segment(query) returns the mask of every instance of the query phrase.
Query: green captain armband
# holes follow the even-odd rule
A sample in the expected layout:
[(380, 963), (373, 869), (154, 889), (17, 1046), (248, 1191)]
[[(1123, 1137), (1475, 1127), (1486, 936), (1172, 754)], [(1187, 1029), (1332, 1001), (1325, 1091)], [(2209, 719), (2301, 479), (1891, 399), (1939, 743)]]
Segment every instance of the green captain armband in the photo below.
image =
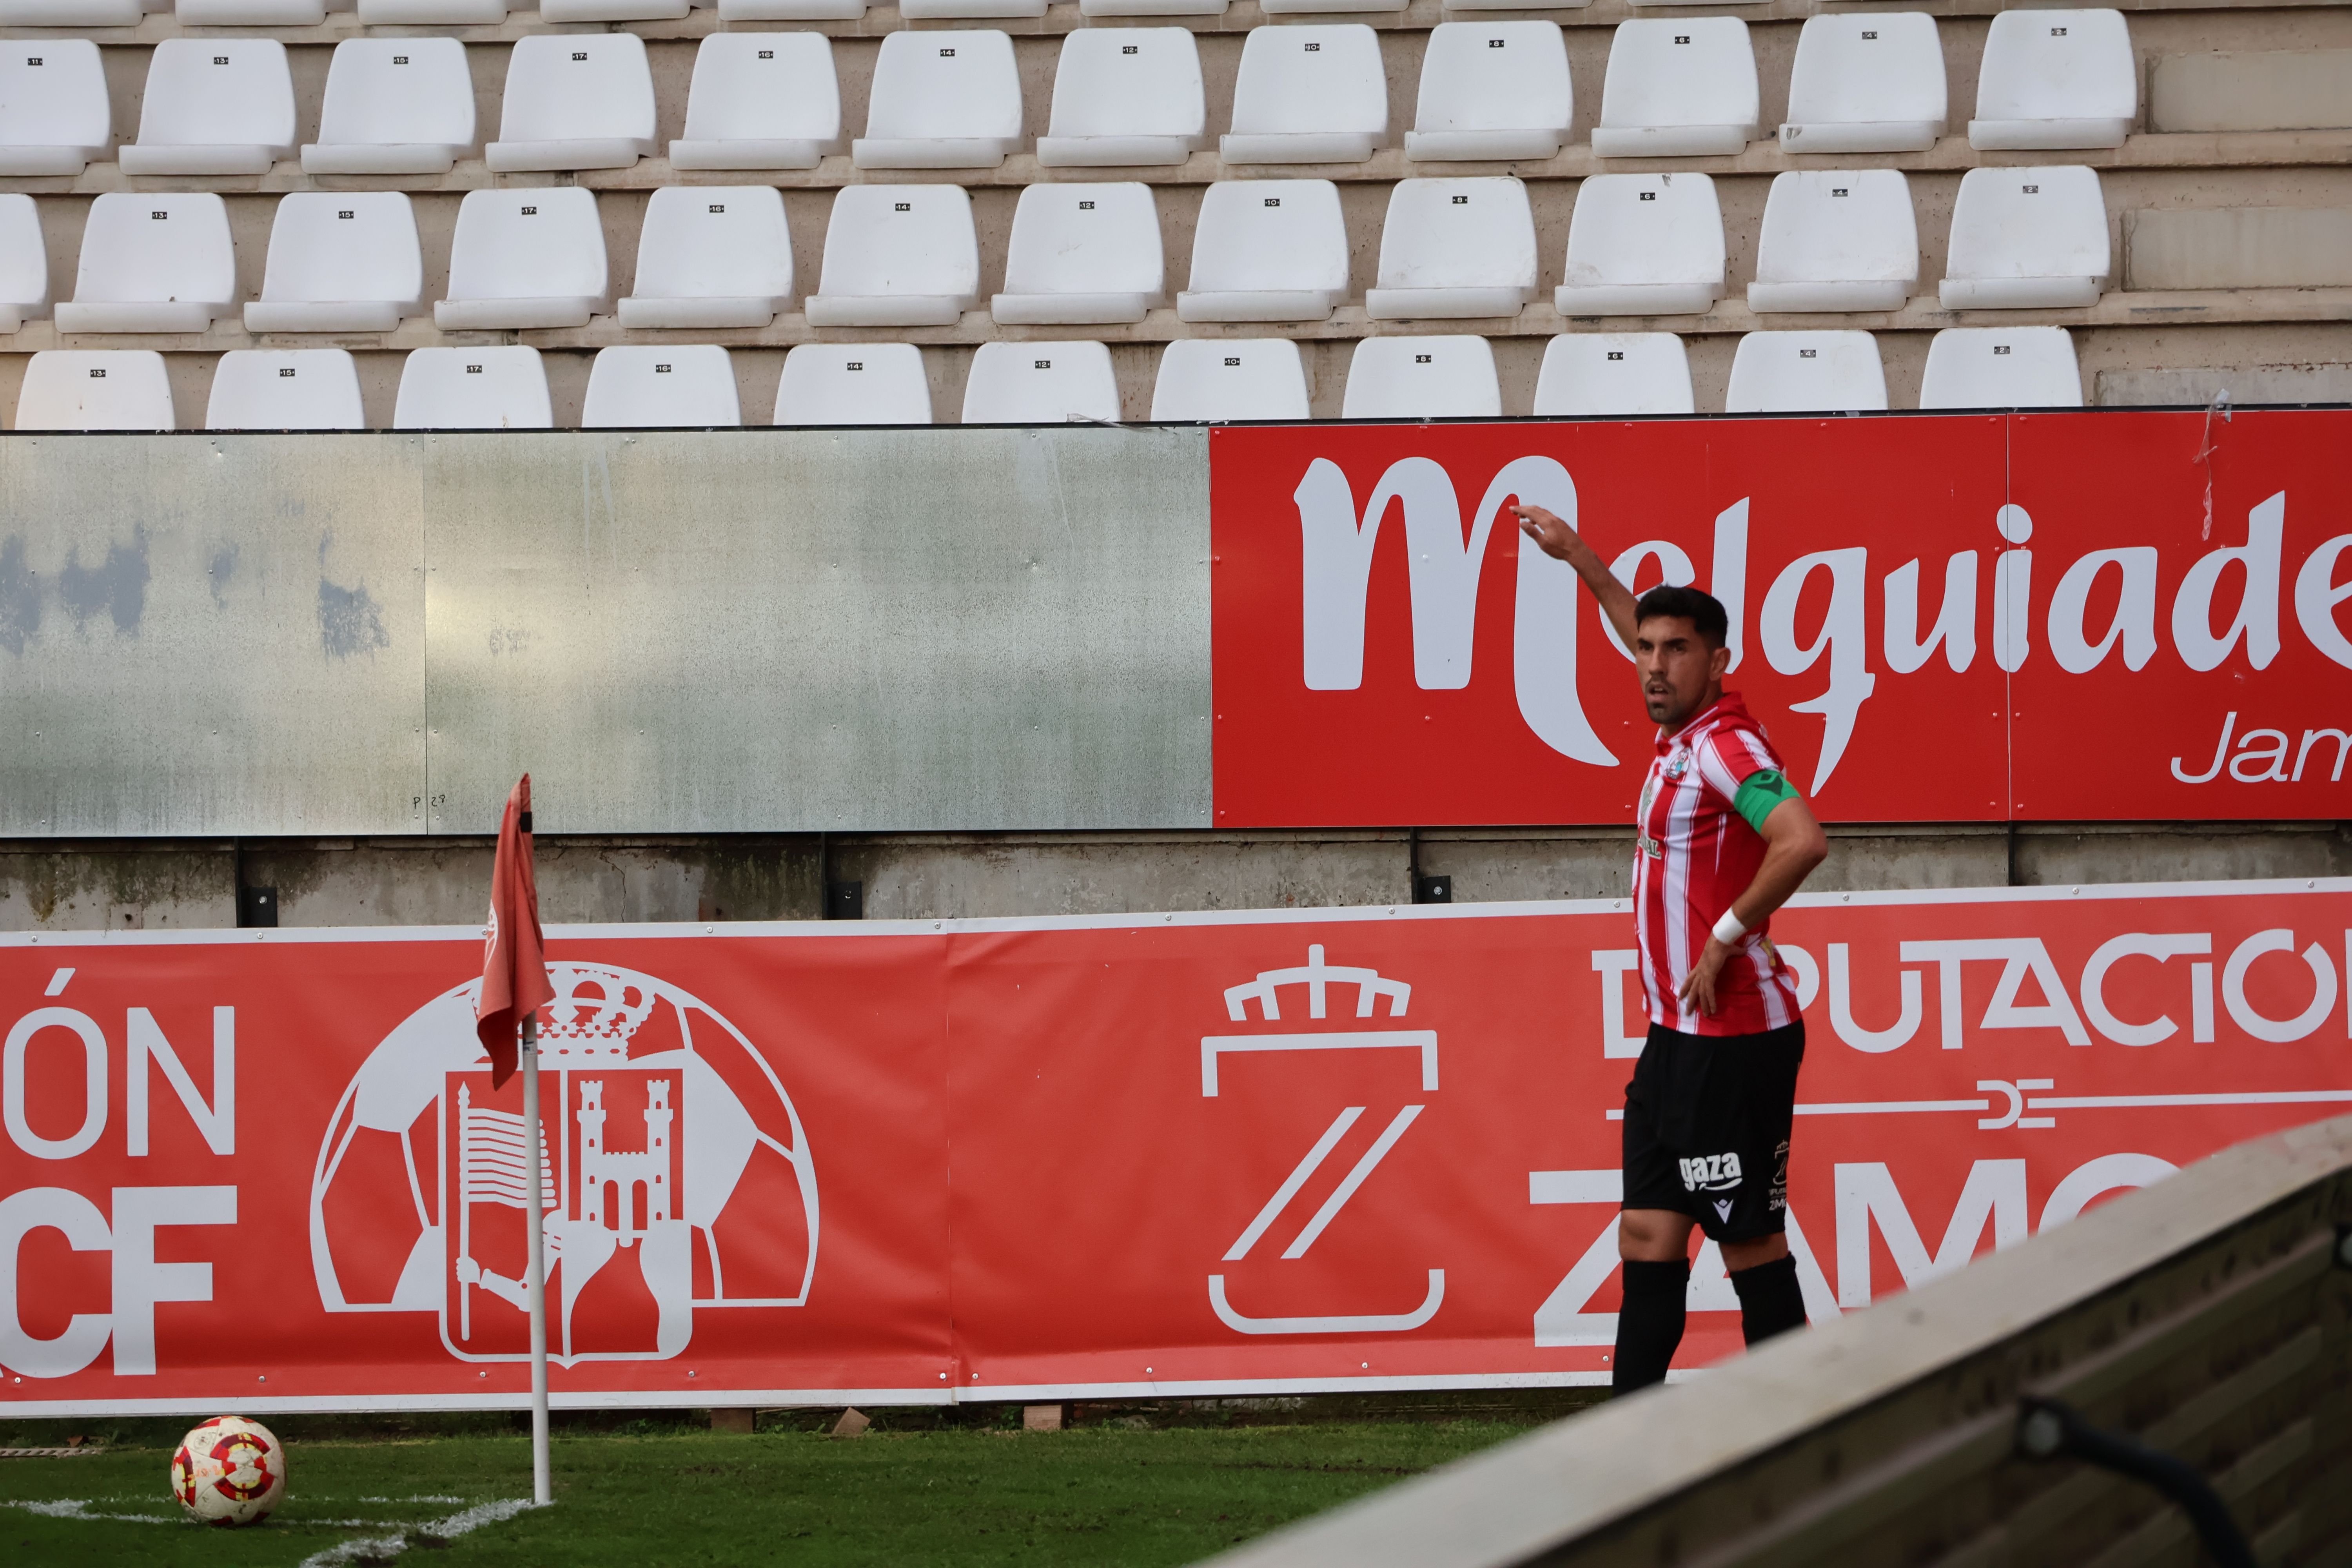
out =
[(1740, 784), (1733, 802), (1734, 809), (1760, 834), (1767, 817), (1782, 802), (1799, 797), (1799, 793), (1780, 770), (1767, 768), (1752, 773)]

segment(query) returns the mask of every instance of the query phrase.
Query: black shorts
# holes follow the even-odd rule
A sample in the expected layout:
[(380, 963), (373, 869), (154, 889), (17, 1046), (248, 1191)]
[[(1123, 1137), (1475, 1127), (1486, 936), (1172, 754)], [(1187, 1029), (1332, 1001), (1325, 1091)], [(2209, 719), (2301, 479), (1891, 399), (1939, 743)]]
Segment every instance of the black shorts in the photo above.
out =
[(1653, 1025), (1627, 1089), (1622, 1131), (1623, 1208), (1668, 1210), (1690, 1215), (1717, 1242), (1752, 1240), (1784, 1232), (1787, 1173), (1795, 1089), (1804, 1047), (1804, 1026), (1799, 1022), (1776, 1030), (1739, 1037), (1699, 1037)]

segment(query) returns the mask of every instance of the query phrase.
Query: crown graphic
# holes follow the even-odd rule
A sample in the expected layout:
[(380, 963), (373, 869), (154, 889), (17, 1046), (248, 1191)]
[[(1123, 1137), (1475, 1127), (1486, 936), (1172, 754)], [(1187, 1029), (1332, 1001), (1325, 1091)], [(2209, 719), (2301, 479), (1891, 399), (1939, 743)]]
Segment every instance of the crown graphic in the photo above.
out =
[(1389, 1016), (1399, 1017), (1405, 1016), (1412, 988), (1408, 983), (1382, 978), (1376, 969), (1327, 964), (1322, 944), (1311, 944), (1306, 966), (1264, 971), (1252, 982), (1228, 988), (1223, 994), (1231, 1020), (1247, 1021), (1249, 1003), (1254, 999), (1261, 1005), (1263, 1019), (1272, 1021), (1281, 1018), (1277, 995), (1281, 986), (1297, 984), (1307, 987), (1309, 1018), (1327, 1017), (1327, 988), (1333, 984), (1354, 984), (1357, 988), (1357, 1018), (1373, 1017), (1376, 999), (1383, 994), (1390, 999)]
[(577, 1059), (625, 1060), (629, 1042), (653, 1012), (656, 997), (646, 986), (626, 980), (616, 971), (583, 964), (550, 963), (547, 971), (557, 995), (542, 1009), (539, 1036), (543, 1050), (555, 1057)]

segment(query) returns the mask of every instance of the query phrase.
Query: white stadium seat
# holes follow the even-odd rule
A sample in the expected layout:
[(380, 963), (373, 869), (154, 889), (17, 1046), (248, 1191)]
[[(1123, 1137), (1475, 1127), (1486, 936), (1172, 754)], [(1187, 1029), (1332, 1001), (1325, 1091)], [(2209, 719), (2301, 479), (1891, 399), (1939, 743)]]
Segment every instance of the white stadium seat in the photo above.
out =
[(1803, 413), (1884, 410), (1888, 406), (1883, 368), (1874, 338), (1865, 331), (1752, 331), (1743, 335), (1736, 350), (1726, 398), (1727, 413)]
[(643, 38), (628, 31), (587, 34), (525, 36), (514, 43), (506, 77), (499, 134), (484, 151), (488, 167), (498, 172), (555, 171), (627, 167), (656, 152), (655, 91)]
[(16, 176), (79, 175), (89, 162), (103, 158), (111, 141), (111, 108), (97, 45), (86, 39), (14, 40), (0, 44), (0, 174)]
[(293, 157), (297, 132), (293, 89), (284, 45), (274, 40), (248, 38), (166, 38), (155, 46), (146, 79), (138, 141), (120, 147), (117, 157), (124, 174), (165, 175), (264, 174), (279, 159)]
[(1412, 420), (1450, 417), (1498, 417), (1501, 413), (1499, 384), (1490, 345), (1483, 336), (1376, 337), (1360, 340), (1354, 349), (1345, 389), (1341, 418)]
[(1388, 141), (1387, 78), (1375, 32), (1364, 24), (1260, 26), (1249, 30), (1235, 82), (1231, 132), (1220, 139), (1221, 157), (1228, 163), (1362, 163)]
[(435, 305), (435, 322), (444, 330), (517, 330), (584, 325), (593, 314), (609, 312), (611, 298), (603, 226), (594, 193), (578, 185), (472, 191), (460, 203), (450, 253), (447, 297)]
[(1824, 153), (1922, 151), (1931, 147), (1947, 127), (1948, 92), (1942, 48), (1935, 16), (1923, 12), (1816, 14), (1801, 29), (1790, 80), (1788, 117), (1778, 132), (1783, 149), (1792, 153)]
[(1940, 302), (1946, 310), (2089, 307), (2098, 301), (2110, 265), (2109, 228), (2100, 182), (2095, 170), (2079, 166), (1974, 168), (1964, 175), (1954, 205)]
[[(969, 196), (960, 185), (870, 185), (843, 186), (835, 195), (827, 228), (818, 291), (803, 301), (807, 321), (814, 326), (952, 325), (980, 300), (980, 268), (977, 241)], [(891, 34), (891, 37), (935, 35)]]
[(1349, 294), (1349, 251), (1338, 188), (1329, 181), (1220, 181), (1207, 187), (1197, 216), (1190, 274), (1191, 289), (1178, 295), (1177, 312), (1183, 321), (1298, 321), (1325, 320)]
[(348, 39), (337, 44), (331, 58), (321, 104), (319, 140), (301, 148), (302, 167), (309, 174), (446, 174), (458, 158), (469, 156), (476, 143), (475, 98), (464, 45), (455, 39), (417, 37), (396, 39)]
[(1430, 34), (1421, 74), (1414, 129), (1405, 136), (1406, 157), (1422, 162), (1552, 158), (1568, 140), (1573, 117), (1572, 89), (1563, 31), (1557, 23), (1533, 20), (1441, 23)]
[(2061, 327), (1945, 328), (1931, 340), (1918, 405), (1923, 409), (1958, 409), (2081, 406), (2084, 403), (2079, 365), (2070, 333)]
[(202, 332), (214, 318), (228, 313), (236, 293), (236, 263), (226, 205), (217, 194), (107, 194), (93, 199), (83, 231), (74, 300), (55, 306), (59, 332)]
[(1916, 285), (1919, 262), (1916, 220), (1906, 175), (1895, 170), (1805, 171), (1777, 174), (1769, 188), (1758, 243), (1755, 278), (1748, 291), (1748, 306), (1759, 312), (1889, 311), (1901, 310)]
[(720, 20), (730, 22), (758, 20), (853, 20), (864, 17), (869, 0), (719, 0), (717, 10)]
[(173, 8), (175, 19), (182, 26), (262, 26), (283, 27), (313, 26), (323, 24), (329, 12), (349, 12), (354, 0), (179, 0)]
[(1098, 342), (994, 342), (982, 344), (973, 356), (961, 410), (962, 424), (1003, 424), (1118, 423), (1121, 409), (1109, 350)]
[(624, 328), (700, 329), (767, 326), (787, 305), (793, 291), (793, 261), (781, 193), (772, 186), (668, 186), (653, 192), (641, 230), (633, 294), (618, 301), (617, 319)]
[(2059, 149), (2109, 148), (2123, 145), (2138, 114), (2138, 74), (2126, 18), (2119, 10), (2007, 10), (1994, 16), (1980, 63), (1975, 118), (1969, 122), (1969, 142), (1978, 149)]
[(0, 0), (0, 26), (15, 27), (58, 27), (84, 28), (136, 26), (146, 12), (171, 10), (171, 0)]
[(1023, 146), (1023, 98), (1010, 37), (999, 30), (894, 31), (883, 37), (872, 79), (866, 135), (852, 142), (852, 162), (859, 168), (993, 168)]
[(236, 350), (223, 354), (214, 374), (204, 428), (215, 430), (358, 430), (365, 427), (359, 381), (352, 354), (341, 349), (289, 351)]
[(1056, 68), (1048, 133), (1037, 141), (1038, 162), (1046, 167), (1177, 165), (1209, 144), (1202, 70), (1192, 33), (1181, 27), (1079, 29), (1065, 37)]
[(927, 426), (932, 422), (930, 392), (920, 349), (907, 343), (868, 343), (865, 344), (803, 344), (789, 351), (781, 374), (772, 424), (780, 426)]
[(497, 26), (504, 21), (508, 13), (507, 0), (357, 0), (357, 16), (362, 26)]
[(712, 345), (606, 346), (594, 357), (583, 403), (582, 428), (734, 427), (742, 424), (731, 357), (725, 348)]
[(26, 321), (48, 314), (50, 297), (46, 243), (35, 199), (26, 195), (0, 195), (0, 332), (14, 333)]
[(524, 345), (498, 347), (428, 348), (411, 351), (404, 364), (393, 416), (394, 429), (541, 429), (552, 427), (551, 405), (540, 351)]
[(1197, 340), (1172, 341), (1164, 351), (1156, 379), (1150, 418), (1156, 421), (1223, 422), (1247, 420), (1307, 420), (1311, 415), (1302, 361), (1296, 342), (1288, 339)]
[(1593, 153), (1605, 158), (1738, 154), (1758, 133), (1760, 112), (1757, 71), (1747, 24), (1735, 16), (1634, 18), (1617, 25), (1604, 76), (1601, 118), (1591, 135)]
[(1366, 291), (1366, 310), (1375, 320), (1516, 316), (1537, 291), (1538, 269), (1535, 227), (1526, 185), (1514, 177), (1405, 179), (1392, 187), (1382, 234), (1377, 286)]
[(177, 428), (165, 361), (161, 353), (151, 351), (43, 351), (29, 356), (16, 405), (14, 428), (19, 431), (169, 431)]
[(1008, 242), (1004, 290), (992, 297), (992, 314), (1000, 323), (1097, 323), (1140, 321), (1150, 310), (1165, 304), (1163, 256), (1159, 217), (1151, 187), (1142, 183), (1031, 184), (1021, 191)]
[(1696, 409), (1685, 347), (1677, 334), (1661, 333), (1569, 333), (1550, 340), (1539, 371), (1532, 413), (1539, 416), (1606, 416), (1641, 415), (1689, 415)]
[(670, 162), (675, 168), (706, 170), (803, 169), (816, 167), (822, 156), (845, 151), (839, 89), (830, 38), (813, 31), (709, 34), (698, 46), (689, 87), (683, 137), (670, 142)]
[(422, 314), (423, 262), (410, 196), (401, 192), (294, 193), (280, 199), (273, 217), (261, 294), (244, 307), (245, 324), (250, 331), (391, 331), (404, 316)]
[(1724, 293), (1727, 261), (1723, 220), (1712, 179), (1705, 174), (1598, 174), (1581, 182), (1572, 210), (1566, 249), (1564, 282), (1555, 292), (1556, 309), (1565, 316), (1697, 314), (1706, 312)]

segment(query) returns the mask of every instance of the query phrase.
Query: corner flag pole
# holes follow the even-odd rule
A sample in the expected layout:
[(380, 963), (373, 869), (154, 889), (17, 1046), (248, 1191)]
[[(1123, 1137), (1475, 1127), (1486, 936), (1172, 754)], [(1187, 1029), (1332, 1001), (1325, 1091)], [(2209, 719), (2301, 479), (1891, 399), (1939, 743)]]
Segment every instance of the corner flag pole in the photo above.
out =
[(499, 1089), (520, 1067), (523, 1075), (524, 1202), (529, 1244), (527, 1288), (530, 1341), (533, 1494), (535, 1506), (552, 1501), (549, 1444), (549, 1379), (546, 1325), (544, 1206), (552, 1186), (541, 1121), (537, 1009), (556, 998), (544, 958), (532, 864), (533, 841), (530, 776), (524, 773), (509, 796), (502, 817), (496, 853), (482, 976), (476, 1006), (478, 1037), (491, 1066), (491, 1089)]
[[(541, 1506), (551, 1502), (550, 1444), (548, 1348), (545, 1309), (544, 1185), (526, 1203), (530, 1255), (528, 1289), (531, 1381), (531, 1418), (533, 1502)], [(532, 1162), (540, 1173), (545, 1172), (546, 1148), (541, 1116), (541, 1080), (535, 1011), (522, 1019), (520, 1040), (524, 1089), (526, 1137), (538, 1157)], [(545, 1182), (543, 1173), (528, 1186)]]

